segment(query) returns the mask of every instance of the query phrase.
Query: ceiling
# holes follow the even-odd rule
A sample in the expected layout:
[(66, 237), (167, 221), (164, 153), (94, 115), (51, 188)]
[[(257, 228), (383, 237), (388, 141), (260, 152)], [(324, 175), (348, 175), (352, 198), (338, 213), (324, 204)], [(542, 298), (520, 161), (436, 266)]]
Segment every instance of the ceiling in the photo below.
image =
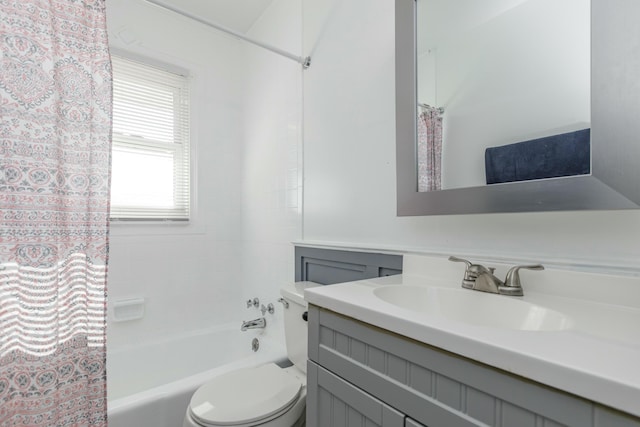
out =
[(234, 30), (241, 33), (246, 33), (258, 19), (274, 0), (161, 0), (157, 3), (164, 3), (179, 9), (201, 17), (205, 20), (215, 23)]

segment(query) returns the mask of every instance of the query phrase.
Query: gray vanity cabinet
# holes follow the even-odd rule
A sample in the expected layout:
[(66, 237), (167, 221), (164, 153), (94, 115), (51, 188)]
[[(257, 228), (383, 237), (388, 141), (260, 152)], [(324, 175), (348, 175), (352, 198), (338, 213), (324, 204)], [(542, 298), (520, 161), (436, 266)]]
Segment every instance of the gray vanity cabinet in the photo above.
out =
[(308, 388), (308, 398), (317, 403), (308, 409), (308, 414), (314, 419), (317, 426), (352, 427), (358, 426), (365, 427), (383, 426), (394, 427), (404, 427), (404, 415), (365, 392), (340, 378), (314, 363), (310, 361), (307, 368)]
[(309, 427), (369, 426), (448, 427), (494, 426), (499, 427), (640, 427), (640, 419), (599, 405), (595, 403), (444, 351), (316, 306), (309, 305), (309, 343), (307, 421)]

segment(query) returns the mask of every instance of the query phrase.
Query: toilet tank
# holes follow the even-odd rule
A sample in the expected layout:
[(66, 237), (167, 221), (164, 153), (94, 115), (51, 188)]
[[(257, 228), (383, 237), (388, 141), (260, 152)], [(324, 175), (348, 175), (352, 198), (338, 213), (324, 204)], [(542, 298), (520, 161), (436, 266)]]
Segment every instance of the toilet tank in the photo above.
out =
[(308, 335), (307, 326), (307, 322), (303, 317), (303, 314), (306, 319), (307, 304), (304, 298), (304, 289), (322, 285), (312, 282), (296, 282), (287, 284), (280, 289), (281, 294), (288, 304), (288, 308), (284, 308), (284, 325), (287, 353), (288, 357), (297, 368), (306, 373), (307, 349), (307, 339)]

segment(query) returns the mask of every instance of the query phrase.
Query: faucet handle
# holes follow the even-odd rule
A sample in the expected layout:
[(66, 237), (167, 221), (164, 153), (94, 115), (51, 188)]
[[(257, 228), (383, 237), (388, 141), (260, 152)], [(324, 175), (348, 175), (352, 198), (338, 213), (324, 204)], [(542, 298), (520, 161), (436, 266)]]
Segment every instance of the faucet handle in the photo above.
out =
[(261, 311), (263, 316), (265, 316), (266, 311), (267, 312), (270, 314), (274, 314), (275, 310), (274, 304), (270, 303), (266, 307), (263, 303), (261, 306), (260, 311)]
[(447, 259), (450, 261), (457, 262), (464, 262), (466, 265), (465, 273), (462, 282), (462, 288), (473, 289), (475, 282), (479, 275), (486, 273), (493, 273), (494, 269), (492, 268), (488, 268), (484, 266), (479, 264), (475, 264), (467, 260), (453, 256), (451, 256)]
[(523, 265), (512, 267), (507, 273), (503, 287), (501, 287), (501, 293), (510, 295), (515, 296), (523, 296), (523, 291), (520, 278), (519, 271), (521, 269), (540, 270), (544, 270), (544, 266), (540, 264), (536, 264), (534, 265)]
[(448, 260), (454, 262), (463, 262), (466, 264), (467, 270), (472, 264), (470, 261), (460, 258), (453, 256), (449, 256)]

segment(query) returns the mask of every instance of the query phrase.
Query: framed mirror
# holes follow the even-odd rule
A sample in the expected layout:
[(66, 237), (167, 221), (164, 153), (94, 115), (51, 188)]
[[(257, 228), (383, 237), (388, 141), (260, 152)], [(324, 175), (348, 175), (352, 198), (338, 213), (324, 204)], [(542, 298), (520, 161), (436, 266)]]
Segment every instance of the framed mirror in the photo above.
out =
[[(624, 42), (611, 37), (626, 38), (600, 27), (609, 25), (606, 14), (595, 19), (589, 17), (589, 8), (607, 9), (601, 0), (576, 0), (561, 2), (544, 0), (474, 1), (466, 5), (464, 0), (396, 0), (396, 101), (397, 211), (399, 216), (544, 211), (620, 209), (638, 208), (640, 200), (640, 178), (634, 164), (638, 153), (636, 138), (628, 131), (612, 131), (612, 118), (617, 114), (629, 115), (637, 103), (632, 94), (622, 100), (614, 85), (621, 85), (620, 76), (610, 80), (625, 58)], [(440, 131), (442, 145), (427, 155), (430, 163), (425, 161), (424, 146), (419, 146), (419, 131), (424, 134), (423, 114), (427, 111), (440, 117), (440, 128), (431, 121), (429, 132)], [(574, 9), (558, 9), (559, 4), (573, 4)], [(425, 178), (425, 165), (431, 176)], [(591, 42), (588, 34), (591, 21)]]

